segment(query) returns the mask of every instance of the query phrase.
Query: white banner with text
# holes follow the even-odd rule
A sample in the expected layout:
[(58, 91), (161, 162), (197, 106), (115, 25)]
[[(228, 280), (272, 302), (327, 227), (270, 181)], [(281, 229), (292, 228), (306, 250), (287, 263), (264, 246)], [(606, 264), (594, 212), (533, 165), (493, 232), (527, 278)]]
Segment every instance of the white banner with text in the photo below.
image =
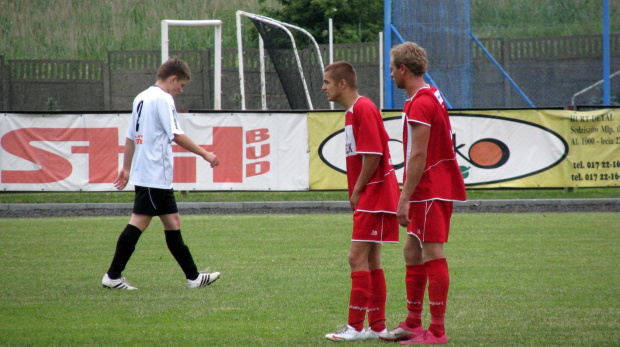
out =
[[(174, 190), (272, 190), (279, 191), (308, 189), (309, 162), (306, 113), (179, 113), (179, 121), (186, 134), (200, 146), (217, 154), (221, 164), (213, 169), (201, 158), (173, 143), (174, 163)], [(122, 165), (126, 130), (131, 113), (115, 114), (3, 114), (0, 118), (0, 189), (4, 191), (114, 191), (113, 184)]]

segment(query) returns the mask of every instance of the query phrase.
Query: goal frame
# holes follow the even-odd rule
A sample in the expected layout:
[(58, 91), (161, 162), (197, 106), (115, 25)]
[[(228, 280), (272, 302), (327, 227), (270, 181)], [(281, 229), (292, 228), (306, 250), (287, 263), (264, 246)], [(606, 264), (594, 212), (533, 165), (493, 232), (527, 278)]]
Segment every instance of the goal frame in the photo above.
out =
[[(322, 70), (324, 70), (324, 65), (322, 56), (318, 44), (312, 35), (303, 28), (271, 18), (242, 11), (236, 11), (238, 59), (241, 105), (242, 110), (246, 110), (245, 102), (244, 71), (243, 56), (242, 27), (241, 18), (244, 17), (250, 18), (273, 25), (283, 30), (290, 38), (298, 70), (300, 74), (307, 102), (310, 110), (314, 109), (304, 74), (302, 65), (297, 51), (296, 42), (289, 28), (294, 29), (309, 37), (316, 50), (318, 59)], [(267, 110), (266, 99), (265, 65), (263, 41), (259, 34), (260, 73), (261, 75), (261, 106), (263, 110)]]
[(222, 39), (222, 20), (170, 20), (166, 19), (161, 21), (161, 58), (162, 64), (169, 59), (169, 41), (168, 32), (170, 26), (192, 27), (199, 26), (205, 26), (214, 27), (215, 31), (214, 42), (214, 110), (221, 110), (221, 81)]

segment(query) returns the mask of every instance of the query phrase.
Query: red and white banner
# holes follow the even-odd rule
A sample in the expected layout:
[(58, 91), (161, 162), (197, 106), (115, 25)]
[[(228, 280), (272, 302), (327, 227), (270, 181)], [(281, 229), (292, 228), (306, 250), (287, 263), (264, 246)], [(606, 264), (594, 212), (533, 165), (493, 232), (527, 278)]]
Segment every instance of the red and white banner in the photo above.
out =
[[(180, 113), (179, 120), (184, 131), (199, 145), (217, 154), (221, 164), (214, 168), (197, 156), (173, 144), (174, 160), (174, 189), (182, 190), (307, 190), (309, 186), (309, 162), (306, 113)], [(131, 114), (5, 114), (0, 117), (0, 189), (5, 191), (114, 191), (113, 184), (122, 165), (125, 133)]]

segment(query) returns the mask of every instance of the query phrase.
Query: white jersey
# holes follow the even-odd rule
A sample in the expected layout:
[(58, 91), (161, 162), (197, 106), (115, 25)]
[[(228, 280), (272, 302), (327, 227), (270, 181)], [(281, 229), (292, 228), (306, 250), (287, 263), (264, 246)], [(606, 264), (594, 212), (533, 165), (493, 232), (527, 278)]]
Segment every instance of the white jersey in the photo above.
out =
[(154, 85), (138, 95), (134, 100), (131, 121), (127, 130), (126, 137), (134, 142), (135, 149), (129, 183), (135, 185), (152, 188), (167, 189), (172, 188), (173, 165), (172, 142), (175, 134), (184, 134), (178, 123), (176, 110), (173, 97), (158, 86)]

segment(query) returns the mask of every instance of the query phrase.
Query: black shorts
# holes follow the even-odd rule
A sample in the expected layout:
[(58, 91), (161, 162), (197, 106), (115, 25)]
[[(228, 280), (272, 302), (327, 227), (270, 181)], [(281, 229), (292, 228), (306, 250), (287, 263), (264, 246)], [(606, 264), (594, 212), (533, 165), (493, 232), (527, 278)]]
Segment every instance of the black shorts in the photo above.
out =
[(134, 202), (133, 213), (142, 215), (155, 216), (178, 213), (178, 209), (173, 189), (161, 189), (137, 186), (135, 186), (135, 198)]

